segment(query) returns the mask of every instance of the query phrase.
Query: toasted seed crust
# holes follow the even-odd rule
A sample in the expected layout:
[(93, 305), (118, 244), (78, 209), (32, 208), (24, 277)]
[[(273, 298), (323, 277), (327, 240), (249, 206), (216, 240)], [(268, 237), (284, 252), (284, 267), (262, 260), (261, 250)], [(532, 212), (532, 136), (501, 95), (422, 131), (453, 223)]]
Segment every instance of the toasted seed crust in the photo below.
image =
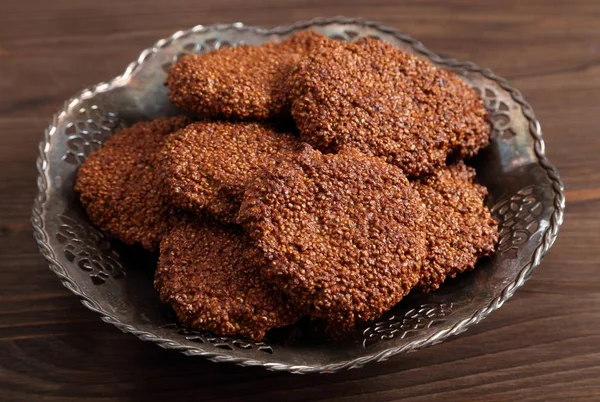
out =
[(444, 169), (421, 181), (413, 183), (426, 207), (426, 221), (428, 248), (427, 257), (423, 266), (423, 275), (418, 286), (427, 292), (435, 290), (448, 278), (454, 278), (457, 274), (472, 269), (479, 258), (490, 255), (494, 252), (494, 247), (498, 239), (498, 226), (484, 203), (487, 192), (486, 188), (474, 182), (475, 170), (461, 162)]
[(297, 138), (288, 133), (279, 132), (271, 125), (253, 122), (242, 122), (206, 121), (191, 124), (184, 129), (170, 136), (162, 150), (160, 160), (163, 192), (177, 207), (199, 214), (207, 213), (222, 222), (230, 223), (235, 221), (241, 200), (247, 184), (267, 168), (281, 159), (290, 158), (299, 151), (301, 144)]
[(103, 230), (111, 233), (128, 245), (139, 244), (151, 251), (157, 251), (160, 240), (178, 220), (178, 215), (171, 206), (161, 195), (157, 187), (158, 176), (155, 164), (156, 156), (169, 134), (184, 127), (192, 121), (188, 117), (178, 116), (137, 123), (116, 133), (108, 139), (101, 149), (91, 154), (78, 171), (75, 187), (91, 221)]
[(295, 161), (283, 163), (249, 186), (245, 193), (238, 218), (269, 262), (263, 269), (263, 276), (289, 296), (291, 303), (343, 331), (351, 328), (356, 322), (373, 319), (397, 303), (419, 281), (421, 264), (425, 254), (424, 208), (419, 196), (412, 188), (401, 170), (377, 158), (364, 156), (353, 150), (325, 155), (307, 146)]
[(173, 308), (179, 320), (184, 324), (194, 328), (213, 332), (220, 335), (241, 335), (257, 341), (262, 340), (267, 330), (288, 325), (300, 318), (296, 312), (285, 300), (284, 296), (262, 279), (257, 259), (253, 258), (252, 247), (247, 236), (239, 226), (225, 226), (214, 222), (186, 220), (175, 227), (161, 242), (159, 263), (155, 276), (155, 287), (159, 291), (161, 300)]
[(174, 104), (184, 109), (202, 114), (208, 117), (219, 117), (243, 119), (265, 119), (277, 117), (288, 111), (285, 81), (291, 70), (304, 54), (326, 38), (312, 31), (303, 31), (280, 43), (267, 43), (260, 46), (242, 45), (231, 48), (224, 48), (198, 55), (185, 55), (171, 67), (166, 83), (169, 88), (169, 97)]
[(487, 113), (479, 96), (454, 74), (434, 66), (429, 62), (415, 57), (382, 40), (367, 38), (354, 43), (331, 41), (324, 42), (297, 66), (289, 80), (291, 113), (301, 133), (301, 139), (325, 152), (337, 152), (346, 147), (355, 148), (368, 155), (379, 156), (403, 169), (407, 175), (420, 176), (433, 173), (443, 166), (449, 153), (462, 158), (472, 156), (489, 142), (489, 125), (486, 121)]

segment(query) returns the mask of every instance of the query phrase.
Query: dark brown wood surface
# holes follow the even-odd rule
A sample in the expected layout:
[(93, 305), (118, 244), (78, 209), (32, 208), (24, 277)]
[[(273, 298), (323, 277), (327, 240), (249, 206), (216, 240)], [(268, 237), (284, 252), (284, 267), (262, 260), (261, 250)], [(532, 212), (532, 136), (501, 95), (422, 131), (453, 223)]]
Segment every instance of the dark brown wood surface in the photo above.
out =
[[(511, 400), (600, 400), (600, 211), (600, 1), (438, 1), (268, 0), (254, 2), (246, 0), (120, 0), (98, 1), (54, 0), (1, 0), (0, 5), (0, 400), (34, 401), (99, 400), (333, 400), (338, 401)], [(490, 67), (518, 87), (534, 107), (543, 126), (548, 154), (566, 182), (567, 210), (559, 239), (531, 280), (511, 301), (471, 330), (440, 345), (359, 370), (324, 376), (298, 376), (212, 363), (161, 349), (115, 330), (83, 307), (57, 280), (38, 253), (29, 223), (30, 209), (35, 191), (35, 156), (43, 130), (63, 101), (85, 86), (116, 76), (146, 46), (174, 31), (201, 23), (242, 21), (248, 24), (271, 26), (314, 17), (340, 14), (377, 20), (416, 36), (436, 51)]]

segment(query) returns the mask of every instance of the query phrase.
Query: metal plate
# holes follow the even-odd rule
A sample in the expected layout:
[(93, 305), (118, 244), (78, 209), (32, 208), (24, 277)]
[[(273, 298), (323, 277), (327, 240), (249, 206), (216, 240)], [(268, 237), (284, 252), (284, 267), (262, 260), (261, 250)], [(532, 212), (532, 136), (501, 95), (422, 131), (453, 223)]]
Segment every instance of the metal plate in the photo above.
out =
[[(240, 24), (201, 26), (178, 32), (143, 51), (121, 76), (84, 90), (66, 102), (63, 109), (55, 115), (40, 146), (38, 188), (32, 215), (33, 228), (41, 252), (64, 285), (79, 297), (85, 306), (101, 315), (102, 320), (159, 346), (219, 362), (232, 362), (244, 366), (262, 366), (271, 370), (300, 373), (331, 372), (352, 368), (438, 343), (467, 329), (501, 306), (531, 275), (555, 240), (563, 218), (564, 202), (563, 186), (556, 171), (545, 157), (541, 131), (532, 109), (518, 92), (503, 79), (473, 64), (440, 57), (407, 35), (373, 22), (341, 18), (315, 20), (269, 30)], [(283, 342), (276, 334), (260, 343), (194, 331), (178, 326), (172, 312), (160, 303), (152, 284), (154, 257), (133, 248), (125, 247), (90, 224), (72, 189), (77, 167), (118, 128), (137, 121), (178, 113), (168, 101), (164, 81), (170, 64), (183, 54), (200, 52), (243, 43), (258, 44), (268, 41), (279, 41), (297, 31), (311, 29), (339, 39), (352, 41), (365, 36), (378, 37), (456, 73), (480, 93), (491, 113), (492, 143), (474, 161), (480, 179), (491, 190), (487, 202), (500, 222), (500, 238), (497, 255), (479, 264), (476, 270), (449, 282), (433, 294), (411, 294), (381, 318), (353, 334), (352, 339), (332, 344), (311, 341)]]

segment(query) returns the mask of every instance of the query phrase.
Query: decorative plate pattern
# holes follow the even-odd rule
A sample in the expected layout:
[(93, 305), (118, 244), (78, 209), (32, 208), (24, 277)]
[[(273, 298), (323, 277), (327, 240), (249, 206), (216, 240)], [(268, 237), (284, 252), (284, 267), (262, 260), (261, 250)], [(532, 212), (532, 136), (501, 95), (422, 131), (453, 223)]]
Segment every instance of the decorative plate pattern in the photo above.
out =
[(90, 279), (93, 284), (98, 285), (104, 284), (108, 280), (117, 280), (125, 278), (125, 272), (119, 260), (119, 255), (111, 249), (111, 246), (102, 232), (96, 228), (81, 221), (76, 219), (70, 218), (64, 215), (58, 215), (60, 223), (56, 236), (57, 241), (61, 245), (64, 256), (67, 260), (89, 274)]
[(65, 161), (70, 163), (81, 164), (90, 153), (100, 148), (109, 136), (121, 126), (120, 121), (117, 117), (116, 113), (111, 111), (105, 111), (102, 106), (92, 105), (88, 108), (81, 108), (75, 117), (76, 119), (69, 122), (64, 129), (64, 134), (68, 137), (66, 153), (63, 157)]
[(513, 259), (517, 258), (519, 247), (526, 243), (537, 230), (539, 226), (538, 219), (542, 212), (542, 204), (537, 198), (534, 193), (535, 185), (530, 185), (520, 190), (514, 195), (509, 198), (498, 203), (492, 209), (492, 214), (498, 219), (499, 225), (499, 232), (498, 253), (504, 257)]
[(453, 303), (428, 303), (409, 310), (402, 316), (393, 315), (386, 319), (377, 322), (363, 331), (363, 347), (366, 348), (380, 341), (392, 339), (396, 337), (402, 339), (417, 335), (420, 330), (429, 328), (436, 325), (444, 322), (444, 318), (451, 315), (454, 307)]

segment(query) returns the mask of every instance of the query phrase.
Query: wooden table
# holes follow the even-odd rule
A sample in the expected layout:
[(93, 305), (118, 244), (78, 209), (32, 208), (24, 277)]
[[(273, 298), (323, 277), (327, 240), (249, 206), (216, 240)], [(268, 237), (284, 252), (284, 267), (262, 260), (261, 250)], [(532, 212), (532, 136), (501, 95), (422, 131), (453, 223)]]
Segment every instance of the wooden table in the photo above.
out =
[[(141, 1), (12, 0), (0, 4), (0, 400), (171, 400), (334, 400), (338, 401), (429, 400), (600, 400), (600, 258), (595, 250), (600, 240), (600, 4), (596, 1), (476, 1), (415, 1), (411, 2), (334, 0), (324, 2), (267, 0)], [(512, 82), (533, 105), (543, 126), (548, 153), (566, 183), (568, 205), (560, 237), (533, 278), (504, 307), (464, 334), (432, 348), (361, 369), (334, 375), (297, 376), (211, 363), (146, 344), (103, 323), (60, 284), (38, 252), (29, 223), (30, 209), (35, 190), (37, 144), (48, 121), (64, 100), (83, 87), (116, 76), (140, 50), (173, 31), (197, 24), (236, 21), (268, 26), (339, 14), (377, 20), (416, 36), (434, 50), (489, 67)]]

